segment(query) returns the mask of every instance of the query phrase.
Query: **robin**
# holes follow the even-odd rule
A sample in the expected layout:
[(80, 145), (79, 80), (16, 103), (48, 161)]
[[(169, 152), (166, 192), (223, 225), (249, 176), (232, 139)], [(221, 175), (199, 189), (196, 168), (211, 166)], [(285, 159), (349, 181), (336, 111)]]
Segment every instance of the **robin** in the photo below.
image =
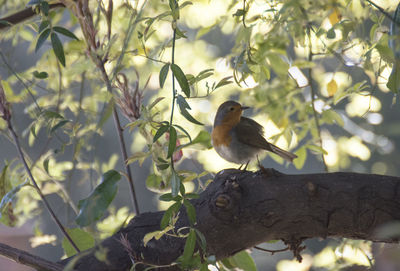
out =
[(275, 153), (286, 160), (292, 162), (296, 155), (287, 151), (283, 150), (267, 141), (263, 135), (263, 128), (260, 124), (253, 120), (242, 116), (243, 110), (250, 108), (233, 101), (226, 101), (219, 106), (214, 122), (212, 133), (212, 144), (219, 155), (227, 161), (243, 165), (246, 163), (246, 166), (252, 158), (257, 155), (260, 151), (265, 150)]

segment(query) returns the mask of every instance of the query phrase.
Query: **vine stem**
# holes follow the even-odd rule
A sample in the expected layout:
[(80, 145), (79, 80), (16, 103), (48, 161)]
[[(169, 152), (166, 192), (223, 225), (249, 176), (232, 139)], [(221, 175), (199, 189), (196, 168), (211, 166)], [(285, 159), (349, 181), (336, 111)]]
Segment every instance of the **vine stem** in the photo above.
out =
[[(315, 102), (316, 92), (313, 84), (312, 67), (308, 68), (308, 76), (309, 84), (311, 92), (311, 101), (313, 113), (314, 120), (318, 135), (318, 141), (320, 145), (321, 148), (323, 148), (321, 133), (321, 129), (320, 125), (319, 120), (315, 106)], [(308, 61), (311, 62), (313, 61), (312, 43), (311, 41), (310, 26), (308, 26), (307, 29), (309, 41)], [(328, 172), (328, 167), (323, 153), (322, 152), (321, 156), (325, 171)]]
[(78, 253), (80, 252), (79, 248), (77, 246), (69, 235), (64, 227), (56, 215), (45, 197), (37, 183), (27, 163), (23, 152), (17, 135), (11, 123), (11, 119), (9, 119), (8, 121), (7, 119), (8, 128), (12, 136), (14, 141), (20, 158), (28, 175), (36, 190), (43, 202), (46, 208), (49, 212), (51, 216), (62, 232), (74, 248)]
[[(130, 165), (126, 163), (128, 157), (126, 145), (123, 134), (123, 129), (121, 125), (117, 111), (115, 106), (113, 106), (113, 115), (115, 127), (116, 128), (119, 140), (121, 151), (122, 154), (128, 181), (130, 187), (132, 199), (133, 204), (135, 208), (136, 214), (140, 214), (140, 212), (136, 195), (131, 169)], [(104, 64), (100, 59), (98, 66), (101, 72), (102, 76), (107, 88), (108, 92), (112, 94), (112, 87), (110, 79), (105, 69)]]
[[(172, 88), (173, 92), (171, 113), (170, 120), (170, 126), (172, 126), (173, 122), (174, 111), (175, 105), (176, 94), (175, 83), (175, 76), (173, 70), (171, 70), (172, 72)], [(175, 51), (176, 30), (176, 22), (175, 20), (172, 24), (173, 28), (172, 51), (171, 62), (171, 65), (174, 65)], [(174, 169), (174, 166), (173, 155), (171, 155), (171, 168)]]

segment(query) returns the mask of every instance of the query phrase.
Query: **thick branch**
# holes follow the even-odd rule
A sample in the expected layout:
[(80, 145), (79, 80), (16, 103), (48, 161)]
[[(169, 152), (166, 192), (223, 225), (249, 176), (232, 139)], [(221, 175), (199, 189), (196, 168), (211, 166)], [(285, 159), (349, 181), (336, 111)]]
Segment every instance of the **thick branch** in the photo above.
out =
[[(198, 199), (192, 201), (196, 209), (197, 217), (197, 228), (206, 236), (208, 253), (220, 259), (230, 256), (237, 252), (269, 240), (283, 240), (293, 250), (300, 245), (303, 239), (318, 237), (340, 237), (387, 242), (393, 242), (398, 240), (384, 240), (374, 234), (377, 227), (387, 222), (400, 219), (400, 177), (394, 177), (368, 174), (346, 173), (334, 173), (295, 175), (285, 175), (272, 170), (254, 173), (228, 169), (220, 172)], [(153, 239), (144, 248), (142, 239), (146, 233), (158, 230), (163, 212), (139, 214), (123, 229), (113, 236), (103, 241), (97, 249), (107, 249), (107, 263), (99, 261), (94, 255), (95, 249), (80, 254), (76, 260), (75, 270), (128, 270), (133, 261), (151, 265), (169, 265), (182, 253), (185, 240), (167, 235), (157, 241)], [(189, 225), (183, 208), (176, 226), (180, 228)], [(121, 244), (121, 236), (126, 237), (130, 245), (129, 250)], [(159, 270), (179, 270), (175, 266)], [(66, 264), (67, 260), (61, 263)]]
[(18, 249), (9, 246), (2, 243), (0, 243), (0, 255), (2, 255), (13, 260), (18, 263), (32, 267), (37, 269), (49, 271), (59, 271), (63, 270), (63, 266), (59, 264), (50, 262), (39, 257)]
[[(21, 23), (21, 22), (30, 18), (36, 15), (38, 13), (31, 7), (29, 7), (3, 18), (0, 18), (0, 30), (2, 30), (8, 27), (9, 26)], [(64, 7), (65, 7), (64, 4), (60, 3), (52, 3), (54, 4), (49, 4), (49, 8), (50, 10), (55, 8)]]

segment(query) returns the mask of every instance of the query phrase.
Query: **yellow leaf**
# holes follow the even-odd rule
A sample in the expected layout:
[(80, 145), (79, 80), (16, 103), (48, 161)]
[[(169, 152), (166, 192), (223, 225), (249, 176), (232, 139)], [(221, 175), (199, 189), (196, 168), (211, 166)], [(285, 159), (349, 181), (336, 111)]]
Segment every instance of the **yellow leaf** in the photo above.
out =
[(332, 12), (329, 16), (329, 20), (332, 26), (339, 22), (341, 17), (341, 15), (337, 9), (335, 7)]
[(336, 81), (332, 78), (332, 79), (327, 85), (327, 90), (328, 94), (330, 97), (334, 95), (337, 91), (338, 86), (337, 85)]

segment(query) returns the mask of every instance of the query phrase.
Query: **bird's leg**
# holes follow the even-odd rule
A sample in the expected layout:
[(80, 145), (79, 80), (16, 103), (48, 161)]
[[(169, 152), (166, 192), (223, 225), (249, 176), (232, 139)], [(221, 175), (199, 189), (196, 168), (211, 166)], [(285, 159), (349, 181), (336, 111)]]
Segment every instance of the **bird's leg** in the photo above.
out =
[(250, 160), (245, 164), (245, 168), (244, 166), (243, 170), (241, 169), (244, 164), (241, 164), (239, 168), (238, 169), (238, 170), (245, 171), (246, 171), (247, 168), (250, 161)]

